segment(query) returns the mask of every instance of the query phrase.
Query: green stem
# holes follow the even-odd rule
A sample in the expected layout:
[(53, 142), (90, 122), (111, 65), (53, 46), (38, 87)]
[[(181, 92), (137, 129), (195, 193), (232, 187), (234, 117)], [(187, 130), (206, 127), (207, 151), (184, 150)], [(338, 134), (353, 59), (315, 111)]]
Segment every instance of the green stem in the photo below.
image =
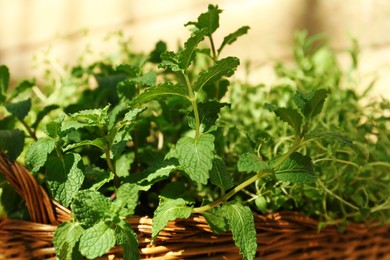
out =
[(26, 129), (30, 136), (31, 137), (36, 141), (37, 141), (37, 138), (35, 133), (27, 124), (24, 120), (20, 120), (20, 121), (22, 124)]
[(213, 59), (215, 62), (218, 58), (218, 55), (216, 51), (214, 42), (211, 34), (208, 36), (209, 38), (212, 51)]
[(193, 209), (192, 213), (201, 213), (211, 209), (227, 201), (228, 200), (237, 193), (249, 185), (253, 183), (259, 179), (264, 177), (270, 174), (270, 172), (260, 172), (258, 173), (247, 180), (243, 182), (221, 197), (217, 200), (207, 205), (199, 207)]
[(187, 74), (185, 73), (183, 73), (185, 80), (187, 86), (189, 99), (191, 103), (193, 109), (195, 121), (195, 139), (198, 139), (200, 135), (200, 120), (199, 113), (196, 100), (196, 95), (193, 90), (191, 83)]

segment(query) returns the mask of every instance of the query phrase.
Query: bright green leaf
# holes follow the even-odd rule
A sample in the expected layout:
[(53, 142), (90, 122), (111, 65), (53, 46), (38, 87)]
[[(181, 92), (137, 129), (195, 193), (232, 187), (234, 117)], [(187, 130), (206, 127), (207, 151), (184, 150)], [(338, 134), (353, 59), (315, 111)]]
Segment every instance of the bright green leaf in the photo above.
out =
[(201, 213), (204, 217), (212, 230), (214, 234), (220, 234), (225, 232), (229, 230), (227, 222), (225, 217), (224, 214), (223, 208), (219, 206), (211, 209), (207, 211)]
[(316, 178), (315, 173), (314, 167), (311, 160), (310, 156), (305, 156), (297, 152), (291, 154), (289, 158), (283, 162), (281, 166), (275, 169), (275, 176), (277, 180), (301, 184), (314, 182)]
[(71, 150), (74, 149), (85, 146), (93, 146), (98, 148), (103, 151), (105, 151), (105, 142), (103, 138), (97, 138), (93, 140), (83, 140), (79, 142), (67, 145), (64, 150), (66, 152)]
[(137, 180), (137, 184), (144, 187), (149, 187), (153, 184), (164, 179), (168, 178), (172, 172), (178, 169), (179, 167), (178, 163), (176, 159), (169, 159), (171, 160), (166, 160), (159, 163), (154, 164), (154, 165), (147, 169), (139, 175), (139, 180)]
[(48, 156), (55, 148), (56, 143), (54, 139), (50, 138), (42, 138), (37, 141), (30, 146), (28, 148), (26, 154), (25, 160), (26, 164), (30, 169), (33, 172), (37, 172), (44, 165), (46, 161)]
[(17, 129), (12, 129), (10, 130), (0, 130), (0, 146), (1, 150), (5, 152), (8, 157), (9, 161), (15, 161), (19, 155), (20, 155), (23, 150), (24, 146), (25, 137), (23, 132)]
[(8, 111), (17, 118), (21, 121), (23, 120), (30, 110), (31, 108), (31, 100), (29, 97), (28, 99), (14, 103), (10, 103), (5, 106)]
[(87, 228), (92, 226), (96, 223), (103, 219), (105, 219), (106, 215), (110, 208), (110, 200), (99, 192), (90, 190), (82, 190), (77, 193), (71, 205), (71, 208), (75, 216), (76, 220), (80, 222), (83, 226)]
[(228, 77), (232, 75), (236, 69), (240, 62), (238, 58), (234, 57), (229, 57), (225, 58), (215, 62), (208, 70), (204, 71), (201, 72), (197, 80), (194, 84), (194, 90), (198, 92), (201, 88), (207, 84), (214, 82), (220, 79), (224, 76)]
[(93, 259), (99, 257), (108, 252), (116, 243), (115, 232), (108, 224), (103, 221), (101, 221), (96, 224), (90, 228), (86, 230), (80, 239), (80, 243), (79, 245), (80, 251), (86, 258)]
[(212, 168), (210, 172), (210, 182), (215, 185), (216, 185), (221, 188), (222, 192), (232, 187), (233, 186), (233, 182), (232, 177), (228, 172), (225, 165), (224, 161), (220, 158), (217, 157), (212, 160)]
[(245, 257), (242, 259), (254, 259), (256, 252), (257, 248), (257, 244), (256, 231), (254, 221), (253, 214), (250, 208), (241, 204), (241, 203), (235, 201), (223, 204), (224, 215), (227, 220), (229, 228), (232, 232), (234, 241), (239, 248), (241, 253)]
[(115, 231), (116, 241), (117, 239), (117, 244), (121, 245), (123, 250), (123, 256), (124, 260), (128, 260), (139, 259), (140, 255), (139, 256), (138, 245), (138, 240), (137, 235), (133, 230), (130, 224), (124, 221), (121, 221), (121, 222), (117, 224)]
[(237, 163), (238, 171), (243, 172), (250, 173), (254, 173), (264, 171), (269, 171), (271, 168), (268, 164), (267, 162), (260, 160), (260, 158), (256, 155), (252, 153), (245, 153), (240, 156), (240, 157)]
[(79, 223), (75, 222), (69, 223), (71, 222), (62, 222), (57, 228), (53, 238), (53, 243), (56, 253), (58, 259), (69, 260), (73, 260), (82, 259), (82, 256), (79, 251), (78, 244), (77, 244), (80, 238), (84, 231), (84, 230)]
[(45, 133), (52, 138), (55, 138), (59, 136), (61, 132), (61, 128), (62, 122), (64, 118), (64, 116), (62, 116), (58, 118), (47, 123), (44, 128)]
[(128, 177), (130, 174), (131, 164), (133, 163), (134, 159), (134, 153), (124, 153), (126, 154), (122, 154), (115, 162), (115, 165), (116, 173), (118, 177)]
[(46, 163), (46, 181), (52, 195), (52, 197), (66, 207), (70, 204), (72, 200), (80, 188), (84, 180), (83, 165), (81, 157), (79, 154), (72, 153), (68, 153), (63, 156), (63, 158), (59, 158), (54, 156), (49, 157)]
[(177, 142), (176, 149), (178, 158), (180, 164), (191, 179), (202, 184), (206, 184), (209, 177), (209, 172), (212, 167), (212, 163), (214, 156), (214, 136), (210, 134), (201, 134), (198, 139), (193, 138), (188, 136), (183, 137)]
[(157, 100), (167, 95), (171, 96), (173, 95), (180, 96), (186, 98), (187, 98), (187, 94), (185, 89), (183, 86), (176, 84), (176, 85), (169, 82), (166, 82), (153, 87), (151, 87), (134, 98), (131, 103), (135, 106), (145, 103), (152, 100)]
[(169, 221), (172, 221), (178, 218), (188, 218), (191, 214), (193, 208), (186, 205), (186, 201), (181, 198), (173, 200), (166, 200), (160, 199), (160, 203), (154, 213), (153, 221), (152, 226), (152, 239), (155, 239), (159, 232), (167, 225)]
[(143, 75), (142, 76), (130, 79), (129, 80), (137, 83), (142, 85), (143, 86), (151, 86), (155, 85), (157, 78), (157, 76), (155, 72), (153, 71), (149, 72), (148, 72)]
[(131, 215), (134, 214), (134, 211), (138, 203), (138, 194), (139, 190), (137, 185), (129, 183), (123, 183), (118, 189), (116, 198), (121, 201), (125, 203), (127, 215)]
[(175, 53), (171, 51), (165, 51), (167, 52), (163, 52), (161, 55), (162, 62), (157, 66), (160, 68), (169, 69), (175, 72), (176, 71), (180, 71), (181, 69), (179, 63), (178, 55)]
[(219, 9), (217, 5), (211, 5), (211, 3), (208, 7), (208, 11), (204, 13), (201, 14), (198, 18), (197, 22), (190, 22), (185, 25), (193, 25), (200, 30), (206, 30), (207, 34), (207, 35), (211, 36), (219, 27), (219, 14), (223, 11)]
[(230, 45), (236, 41), (238, 37), (242, 36), (243, 35), (247, 34), (247, 33), (250, 28), (249, 26), (244, 26), (238, 29), (234, 32), (226, 36), (223, 41), (217, 52), (220, 54), (222, 50), (226, 45)]

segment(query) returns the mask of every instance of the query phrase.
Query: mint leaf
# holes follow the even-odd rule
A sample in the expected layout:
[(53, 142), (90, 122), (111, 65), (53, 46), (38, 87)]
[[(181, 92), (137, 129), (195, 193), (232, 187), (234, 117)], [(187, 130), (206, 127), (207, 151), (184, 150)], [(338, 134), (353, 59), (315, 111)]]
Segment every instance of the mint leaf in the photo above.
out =
[(195, 57), (195, 52), (196, 48), (200, 42), (202, 42), (204, 38), (204, 34), (203, 31), (196, 31), (198, 32), (193, 33), (191, 37), (186, 41), (184, 45), (184, 49), (179, 53), (179, 65), (182, 70), (184, 70), (188, 68)]
[(49, 137), (54, 138), (58, 137), (61, 133), (61, 128), (62, 122), (64, 118), (64, 116), (62, 116), (54, 120), (47, 123), (44, 128), (44, 131)]
[(222, 50), (226, 45), (230, 45), (236, 41), (238, 37), (242, 36), (243, 35), (247, 34), (247, 33), (250, 28), (249, 26), (244, 26), (238, 29), (234, 32), (226, 36), (223, 41), (217, 52), (220, 54)]
[(188, 218), (191, 214), (193, 208), (186, 205), (186, 201), (181, 198), (177, 199), (171, 200), (160, 199), (160, 203), (154, 213), (153, 221), (152, 226), (152, 239), (155, 239), (159, 232), (164, 229), (168, 222), (174, 220), (178, 218)]
[(157, 66), (160, 68), (169, 69), (175, 72), (176, 71), (180, 71), (181, 69), (179, 62), (178, 55), (175, 53), (171, 51), (166, 51), (161, 54), (161, 56), (162, 62)]
[(10, 103), (5, 105), (6, 109), (13, 115), (21, 121), (23, 120), (30, 110), (31, 108), (31, 100), (29, 97), (28, 99), (14, 103)]
[(272, 106), (274, 105), (266, 104), (266, 106), (269, 110), (274, 112), (281, 120), (287, 123), (291, 126), (292, 126), (296, 135), (300, 135), (301, 133), (301, 127), (303, 118), (301, 114), (295, 109), (291, 108), (286, 108), (276, 107)]
[(4, 103), (6, 100), (6, 95), (8, 90), (9, 84), (9, 80), (10, 76), (8, 68), (4, 65), (1, 65), (0, 68), (0, 103)]
[(126, 215), (133, 215), (136, 207), (138, 203), (138, 194), (139, 190), (137, 185), (129, 183), (124, 183), (118, 188), (117, 192), (116, 199), (123, 202), (125, 204), (126, 210)]
[(212, 161), (214, 157), (214, 136), (210, 134), (201, 134), (198, 139), (186, 136), (181, 138), (177, 143), (176, 148), (178, 159), (180, 164), (191, 179), (202, 184), (206, 184), (209, 177), (209, 172), (212, 167)]
[(50, 138), (42, 138), (37, 141), (30, 146), (28, 148), (26, 154), (25, 160), (26, 164), (30, 169), (33, 172), (38, 172), (41, 167), (44, 166), (48, 156), (55, 148), (56, 143), (54, 139)]
[(250, 208), (241, 204), (241, 203), (235, 201), (233, 202), (228, 202), (223, 204), (224, 215), (227, 221), (229, 228), (232, 232), (235, 244), (239, 247), (240, 253), (244, 255), (243, 259), (254, 259), (256, 253), (257, 245), (256, 231), (254, 221), (253, 214)]
[(35, 84), (35, 82), (31, 81), (23, 80), (22, 82), (18, 84), (12, 92), (10, 98), (11, 99), (12, 99), (16, 97), (23, 92), (28, 89), (32, 88)]
[(106, 212), (110, 212), (110, 200), (99, 192), (90, 190), (83, 190), (78, 192), (73, 201), (71, 205), (71, 208), (75, 216), (76, 220), (80, 222), (83, 226), (87, 228), (92, 226), (96, 223), (105, 218)]
[(201, 213), (205, 218), (210, 227), (215, 234), (220, 234), (225, 232), (229, 230), (227, 222), (225, 218), (223, 208), (219, 206), (211, 209), (207, 211)]
[(108, 114), (108, 110), (110, 106), (105, 106), (107, 107), (96, 109), (89, 109), (80, 111), (72, 114), (71, 118), (75, 120), (83, 126), (88, 126), (86, 127), (94, 126), (98, 126), (98, 127), (102, 126), (107, 125), (109, 121)]
[(314, 167), (311, 160), (310, 156), (305, 156), (297, 152), (291, 154), (288, 159), (283, 162), (281, 166), (277, 169), (275, 169), (275, 176), (277, 180), (301, 184), (310, 183), (314, 182), (316, 178), (315, 173)]
[(157, 76), (155, 72), (154, 71), (150, 71), (141, 76), (134, 78), (128, 80), (142, 85), (143, 86), (151, 86), (155, 85), (157, 78)]
[(212, 160), (212, 168), (210, 172), (210, 181), (211, 183), (220, 187), (223, 192), (233, 186), (233, 182), (232, 177), (228, 172), (225, 165), (224, 161), (220, 158), (217, 157)]
[(298, 91), (294, 97), (294, 100), (297, 105), (301, 110), (302, 114), (304, 115), (306, 119), (311, 119), (320, 113), (321, 111), (326, 98), (329, 93), (327, 90), (323, 89), (318, 89), (312, 92), (303, 93)]
[(52, 111), (60, 107), (57, 105), (50, 105), (43, 108), (43, 109), (39, 111), (35, 120), (35, 122), (30, 126), (34, 129), (36, 129), (44, 117)]
[(139, 256), (138, 245), (138, 240), (137, 235), (133, 230), (130, 224), (124, 221), (120, 221), (117, 225), (115, 230), (115, 234), (117, 242), (117, 244), (121, 245), (123, 250), (123, 256), (124, 260), (126, 260), (139, 259), (140, 255)]
[(216, 6), (210, 4), (208, 7), (208, 11), (204, 13), (203, 13), (198, 17), (197, 22), (189, 22), (184, 26), (193, 25), (200, 30), (205, 30), (208, 36), (211, 36), (219, 27), (219, 14), (223, 11), (219, 9), (217, 5), (214, 5)]
[(86, 230), (80, 239), (80, 246), (79, 244), (80, 251), (84, 256), (90, 259), (93, 259), (101, 256), (105, 253), (109, 251), (115, 244), (116, 240), (115, 235), (115, 231), (108, 224), (103, 221), (101, 221), (96, 224), (90, 228)]
[[(212, 130), (215, 125), (219, 115), (220, 110), (225, 106), (227, 106), (230, 104), (226, 103), (222, 103), (215, 100), (213, 100), (204, 102), (198, 104), (198, 107), (199, 115), (203, 131), (207, 131)], [(195, 129), (195, 123), (194, 114), (192, 111), (189, 116), (189, 123), (192, 128)]]
[(220, 79), (224, 76), (228, 77), (232, 75), (236, 69), (240, 62), (238, 58), (234, 57), (229, 57), (225, 58), (215, 62), (209, 69), (200, 73), (198, 78), (196, 82), (194, 84), (194, 89), (195, 91), (199, 91), (203, 86), (209, 83), (214, 82)]
[(70, 150), (85, 146), (93, 146), (98, 148), (103, 151), (105, 151), (105, 140), (102, 138), (97, 138), (93, 140), (82, 140), (76, 143), (71, 144), (67, 145), (64, 149), (64, 152), (70, 151)]
[(23, 150), (24, 146), (25, 137), (23, 132), (19, 130), (15, 129), (10, 129), (12, 130), (0, 130), (0, 146), (1, 150), (5, 152), (7, 156), (10, 161), (15, 161), (19, 155), (20, 155)]
[(134, 159), (134, 153), (124, 153), (126, 154), (122, 154), (115, 162), (115, 165), (116, 173), (118, 177), (128, 177), (130, 174), (131, 164), (133, 163)]
[(54, 235), (53, 239), (53, 243), (55, 250), (58, 259), (71, 260), (78, 259), (82, 259), (82, 255), (80, 254), (78, 246), (78, 242), (80, 238), (84, 231), (80, 224), (76, 222), (62, 222), (57, 228)]
[[(141, 186), (143, 190), (148, 189), (155, 183), (165, 179), (169, 177), (171, 173), (172, 172), (180, 168), (176, 159), (169, 159), (171, 160), (167, 160), (157, 163), (146, 170), (137, 176), (137, 180), (135, 180), (136, 183)], [(136, 175), (131, 175), (134, 176)]]
[(271, 168), (267, 162), (260, 160), (260, 158), (256, 155), (252, 153), (245, 153), (240, 156), (240, 157), (237, 163), (238, 171), (243, 172), (249, 173), (253, 173), (271, 170)]
[(136, 106), (147, 102), (152, 100), (156, 100), (163, 97), (164, 96), (168, 95), (170, 96), (174, 95), (179, 96), (186, 98), (187, 98), (187, 93), (184, 87), (180, 85), (171, 83), (172, 82), (166, 82), (150, 88), (143, 92), (139, 95), (134, 98), (131, 103), (134, 106)]
[(54, 156), (49, 157), (46, 163), (46, 181), (52, 195), (52, 197), (66, 207), (70, 204), (75, 195), (81, 187), (84, 180), (83, 165), (81, 157), (79, 154), (72, 153), (68, 153), (63, 156), (63, 158), (54, 157)]

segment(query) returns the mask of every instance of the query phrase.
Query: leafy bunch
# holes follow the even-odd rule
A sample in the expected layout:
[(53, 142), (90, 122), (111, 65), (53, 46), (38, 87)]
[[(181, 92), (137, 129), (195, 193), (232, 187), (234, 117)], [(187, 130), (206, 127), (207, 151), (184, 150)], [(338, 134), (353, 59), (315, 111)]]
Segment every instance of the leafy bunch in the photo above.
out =
[[(327, 224), (337, 219), (347, 220), (353, 217), (360, 222), (365, 216), (377, 221), (378, 216), (388, 216), (388, 202), (380, 191), (388, 182), (385, 172), (389, 166), (382, 145), (389, 141), (383, 133), (388, 127), (385, 122), (387, 118), (378, 116), (379, 112), (362, 110), (353, 91), (340, 91), (341, 73), (331, 52), (321, 46), (313, 49), (313, 40), (302, 34), (298, 34), (295, 52), (297, 67), (292, 69), (279, 64), (275, 70), (284, 82), (268, 90), (229, 79), (241, 63), (237, 57), (222, 57), (224, 48), (248, 32), (249, 27), (244, 26), (227, 35), (219, 45), (214, 41), (214, 34), (219, 27), (219, 16), (222, 11), (217, 6), (209, 5), (208, 10), (186, 26), (191, 27), (191, 34), (179, 51), (169, 51), (163, 42), (157, 43), (154, 51), (147, 56), (131, 54), (126, 47), (126, 62), (118, 65), (103, 60), (89, 66), (77, 66), (72, 71), (71, 80), (85, 86), (92, 76), (97, 84), (96, 88), (73, 89), (80, 93), (77, 100), (44, 106), (39, 112), (33, 112), (31, 98), (23, 99), (24, 91), (33, 87), (33, 82), (22, 82), (12, 93), (8, 89), (9, 73), (5, 65), (0, 68), (1, 102), (10, 115), (1, 120), (0, 146), (12, 161), (26, 148), (24, 163), (56, 200), (72, 210), (72, 220), (59, 224), (53, 240), (57, 255), (61, 259), (96, 258), (106, 253), (115, 245), (122, 245), (124, 260), (139, 257), (137, 235), (125, 219), (135, 215), (153, 215), (152, 243), (169, 221), (195, 214), (203, 215), (215, 233), (231, 231), (235, 242), (245, 259), (253, 259), (256, 254), (257, 244), (253, 210), (266, 213), (282, 209), (292, 209), (323, 218)], [(372, 146), (368, 145), (363, 133), (369, 128), (369, 132), (381, 139)], [(352, 141), (338, 132), (358, 133), (358, 139), (352, 146)], [(21, 212), (6, 203), (8, 193), (3, 193), (3, 202), (8, 212)], [(345, 104), (346, 100), (351, 103), (340, 113), (333, 104)], [(380, 178), (376, 179), (369, 174), (372, 170), (379, 171)], [(369, 188), (361, 184), (371, 178), (372, 183)], [(387, 103), (381, 103), (377, 110), (389, 108)], [(25, 134), (19, 127), (25, 127), (29, 137), (25, 142)], [(32, 123), (25, 120), (29, 112)], [(352, 189), (345, 184), (355, 183)], [(360, 113), (362, 117), (357, 118), (352, 115)], [(358, 176), (353, 170), (358, 167)]]

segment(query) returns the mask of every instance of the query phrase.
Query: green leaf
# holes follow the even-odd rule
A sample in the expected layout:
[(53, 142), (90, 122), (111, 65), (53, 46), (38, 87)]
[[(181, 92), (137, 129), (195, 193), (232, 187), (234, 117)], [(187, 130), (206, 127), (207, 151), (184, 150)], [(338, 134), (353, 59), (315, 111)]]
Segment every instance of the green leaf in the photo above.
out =
[(215, 62), (209, 69), (200, 73), (199, 76), (197, 80), (194, 84), (194, 89), (195, 91), (199, 91), (203, 86), (209, 83), (214, 82), (220, 79), (224, 76), (230, 77), (233, 74), (240, 62), (238, 58), (234, 57), (228, 57), (226, 58), (225, 58)]
[(101, 221), (96, 224), (90, 228), (86, 230), (80, 239), (80, 246), (79, 244), (80, 251), (86, 258), (93, 259), (99, 257), (108, 252), (116, 243), (115, 232), (108, 224), (103, 221)]
[(291, 154), (289, 158), (283, 162), (281, 166), (275, 169), (275, 176), (277, 180), (301, 184), (310, 183), (314, 182), (316, 178), (315, 173), (314, 167), (311, 160), (310, 156), (305, 156), (297, 152)]
[(226, 219), (224, 215), (224, 212), (222, 207), (216, 207), (201, 213), (205, 218), (210, 227), (215, 234), (220, 234), (225, 232), (230, 229), (229, 228)]
[(103, 138), (97, 138), (93, 140), (83, 140), (76, 143), (70, 144), (65, 147), (64, 152), (70, 151), (70, 150), (85, 146), (93, 146), (98, 148), (102, 150), (103, 151), (105, 151), (105, 142)]
[(134, 98), (131, 103), (134, 106), (136, 106), (147, 102), (153, 100), (157, 100), (167, 95), (171, 96), (173, 95), (180, 96), (186, 98), (187, 98), (187, 93), (184, 87), (180, 85), (171, 83), (172, 82), (166, 82), (153, 87), (152, 87), (143, 92), (139, 95)]
[(266, 105), (266, 106), (269, 110), (274, 112), (281, 120), (287, 123), (291, 126), (292, 126), (296, 135), (300, 135), (301, 133), (301, 127), (303, 118), (301, 114), (295, 109), (291, 108), (287, 108), (275, 107), (271, 105), (267, 104)]
[(66, 207), (70, 204), (72, 200), (80, 188), (84, 180), (83, 165), (81, 157), (79, 154), (72, 153), (68, 153), (63, 156), (63, 158), (54, 157), (54, 156), (49, 157), (46, 163), (46, 181), (52, 195), (52, 197)]
[(238, 171), (243, 172), (249, 173), (253, 173), (272, 170), (271, 169), (271, 168), (267, 162), (260, 160), (260, 158), (256, 155), (252, 153), (245, 153), (240, 156), (240, 157), (237, 163)]
[(249, 26), (244, 26), (238, 29), (234, 32), (226, 36), (223, 41), (217, 52), (220, 54), (222, 50), (226, 45), (230, 45), (236, 41), (238, 37), (242, 36), (243, 35), (247, 34), (247, 33), (250, 28)]
[(54, 120), (47, 123), (44, 128), (44, 131), (49, 137), (54, 138), (55, 138), (59, 136), (61, 132), (61, 128), (62, 122), (64, 118), (64, 116), (62, 116)]
[(154, 71), (150, 71), (141, 76), (135, 78), (129, 79), (129, 80), (139, 84), (143, 86), (151, 86), (155, 85), (157, 79), (157, 75)]
[(153, 184), (160, 181), (165, 179), (168, 178), (171, 173), (172, 172), (178, 169), (179, 167), (178, 163), (176, 159), (169, 159), (171, 160), (166, 160), (155, 164), (137, 176), (138, 177), (137, 184), (144, 187), (143, 189), (147, 188), (147, 189)]
[(0, 68), (0, 104), (5, 102), (7, 98), (6, 99), (7, 90), (8, 92), (10, 74), (8, 69), (5, 65), (1, 65)]
[(123, 256), (124, 260), (126, 260), (139, 259), (140, 255), (138, 249), (138, 240), (137, 235), (133, 230), (130, 224), (124, 221), (120, 221), (117, 225), (115, 230), (115, 234), (117, 242), (117, 244), (121, 245), (123, 250)]
[(203, 41), (204, 37), (205, 34), (201, 31), (196, 31), (198, 32), (193, 33), (191, 37), (186, 41), (184, 45), (184, 49), (179, 53), (179, 65), (182, 70), (184, 70), (188, 68), (195, 57), (196, 52), (195, 51), (199, 43)]
[(220, 187), (223, 192), (233, 186), (233, 182), (232, 177), (228, 172), (225, 165), (224, 161), (220, 158), (217, 157), (212, 160), (212, 168), (210, 172), (210, 181), (211, 183)]
[(160, 203), (154, 213), (153, 221), (152, 226), (152, 239), (155, 239), (159, 232), (167, 225), (169, 221), (172, 221), (178, 218), (188, 218), (191, 214), (193, 208), (186, 205), (186, 201), (181, 198), (173, 200), (168, 200), (160, 199)]
[(92, 226), (103, 219), (106, 219), (106, 214), (110, 212), (110, 200), (99, 192), (90, 190), (83, 190), (78, 192), (73, 201), (71, 205), (71, 208), (75, 216), (76, 220), (80, 222), (83, 226), (87, 228)]
[(23, 92), (28, 89), (32, 88), (35, 84), (35, 82), (31, 81), (24, 80), (16, 86), (14, 90), (12, 92), (10, 99), (12, 99), (16, 97)]
[[(215, 100), (210, 100), (212, 101), (207, 101), (202, 103), (198, 103), (198, 108), (201, 125), (202, 130), (206, 132), (214, 127), (219, 116), (219, 113), (221, 109), (225, 106), (229, 106), (229, 104), (227, 103), (222, 103)], [(194, 114), (192, 111), (189, 116), (189, 123), (192, 128), (195, 129), (195, 123)]]
[(242, 259), (254, 259), (256, 252), (257, 248), (257, 244), (256, 231), (254, 221), (253, 214), (250, 208), (245, 206), (238, 202), (234, 201), (232, 202), (228, 202), (223, 204), (224, 215), (227, 220), (229, 228), (232, 232), (234, 241), (239, 248), (241, 253), (245, 257)]
[(109, 105), (105, 106), (107, 107), (96, 109), (89, 109), (80, 111), (72, 114), (71, 117), (84, 126), (100, 126), (107, 125), (109, 121), (108, 114)]
[(26, 164), (32, 172), (38, 172), (41, 167), (44, 166), (48, 156), (55, 148), (56, 144), (55, 140), (51, 138), (42, 138), (37, 141), (30, 146), (28, 148), (26, 154), (25, 160)]
[(311, 119), (320, 113), (324, 104), (325, 100), (329, 93), (327, 90), (323, 89), (318, 89), (312, 92), (303, 93), (298, 91), (294, 97), (294, 100), (297, 105), (301, 110), (306, 119)]
[(33, 123), (31, 127), (34, 129), (36, 129), (44, 117), (52, 111), (60, 107), (57, 105), (50, 105), (43, 108), (43, 109), (38, 112), (37, 117), (34, 123)]
[(21, 121), (23, 120), (30, 110), (31, 108), (31, 100), (29, 97), (28, 99), (14, 103), (10, 103), (5, 105), (6, 109), (13, 115)]
[(10, 161), (15, 161), (19, 155), (20, 155), (23, 150), (24, 146), (25, 137), (23, 132), (17, 129), (12, 129), (10, 130), (0, 130), (0, 146), (1, 150), (5, 152), (7, 156)]
[(71, 260), (78, 259), (82, 259), (82, 256), (79, 251), (78, 244), (80, 238), (84, 231), (80, 224), (76, 222), (68, 223), (70, 222), (62, 222), (57, 228), (53, 238), (53, 243), (57, 257), (58, 259)]
[(115, 165), (116, 173), (118, 177), (128, 177), (130, 174), (131, 165), (134, 161), (134, 157), (135, 157), (134, 153), (124, 153), (126, 154), (122, 154), (115, 162)]
[(117, 196), (117, 200), (119, 200), (125, 203), (126, 210), (126, 214), (129, 216), (134, 214), (134, 211), (138, 203), (138, 194), (139, 190), (137, 185), (129, 183), (124, 183), (118, 188), (116, 198)]
[(216, 6), (210, 4), (208, 7), (208, 11), (204, 13), (201, 14), (198, 18), (197, 22), (190, 22), (185, 25), (193, 25), (199, 29), (202, 30), (206, 30), (207, 34), (207, 35), (211, 36), (219, 27), (219, 14), (223, 11), (219, 9), (217, 5), (214, 5)]
[(188, 174), (191, 179), (202, 184), (206, 184), (209, 177), (209, 172), (212, 167), (212, 161), (214, 157), (214, 136), (210, 134), (201, 134), (198, 139), (193, 138), (188, 136), (182, 137), (177, 143), (176, 148), (179, 164), (183, 167), (184, 171)]
[(162, 62), (157, 66), (160, 68), (169, 69), (175, 72), (176, 71), (180, 71), (181, 69), (179, 63), (179, 59), (177, 54), (171, 51), (165, 51), (167, 52), (163, 52), (161, 55)]

